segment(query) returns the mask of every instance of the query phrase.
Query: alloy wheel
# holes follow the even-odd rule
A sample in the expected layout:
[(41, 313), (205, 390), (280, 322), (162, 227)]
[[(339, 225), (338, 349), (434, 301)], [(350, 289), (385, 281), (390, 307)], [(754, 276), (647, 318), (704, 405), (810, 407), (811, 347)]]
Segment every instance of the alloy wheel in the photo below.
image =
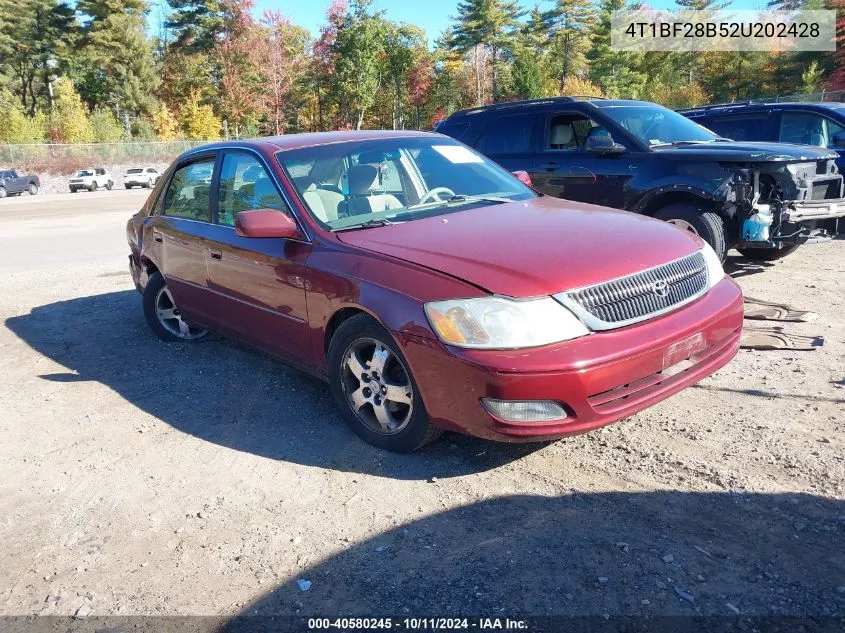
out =
[(682, 230), (689, 232), (695, 235), (698, 235), (698, 232), (694, 226), (690, 223), (682, 219), (674, 218), (666, 221)]
[(156, 316), (163, 327), (174, 336), (184, 340), (191, 340), (203, 337), (207, 332), (207, 330), (196, 328), (188, 324), (182, 317), (176, 305), (168, 288), (164, 285), (156, 294), (155, 304)]
[(393, 435), (403, 430), (411, 420), (413, 412), (413, 386), (410, 379), (410, 373), (402, 360), (380, 341), (370, 338), (362, 338), (353, 342), (343, 354), (341, 372), (344, 392), (348, 404), (359, 420), (369, 429), (383, 435)]

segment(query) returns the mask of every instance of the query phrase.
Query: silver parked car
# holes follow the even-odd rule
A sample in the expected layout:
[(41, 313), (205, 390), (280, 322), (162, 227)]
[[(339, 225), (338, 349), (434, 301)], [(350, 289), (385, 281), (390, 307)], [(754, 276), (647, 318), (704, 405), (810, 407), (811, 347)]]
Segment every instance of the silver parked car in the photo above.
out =
[(150, 188), (154, 187), (161, 175), (154, 167), (134, 167), (127, 170), (124, 175), (124, 185), (127, 190), (135, 186)]

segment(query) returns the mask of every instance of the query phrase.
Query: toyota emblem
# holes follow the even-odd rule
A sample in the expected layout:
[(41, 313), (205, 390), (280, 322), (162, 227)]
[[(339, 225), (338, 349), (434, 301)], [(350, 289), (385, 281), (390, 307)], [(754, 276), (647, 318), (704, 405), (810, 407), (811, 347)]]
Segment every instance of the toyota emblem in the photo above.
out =
[(660, 297), (666, 297), (669, 292), (669, 285), (667, 281), (663, 280), (658, 280), (653, 282), (651, 290), (656, 295)]

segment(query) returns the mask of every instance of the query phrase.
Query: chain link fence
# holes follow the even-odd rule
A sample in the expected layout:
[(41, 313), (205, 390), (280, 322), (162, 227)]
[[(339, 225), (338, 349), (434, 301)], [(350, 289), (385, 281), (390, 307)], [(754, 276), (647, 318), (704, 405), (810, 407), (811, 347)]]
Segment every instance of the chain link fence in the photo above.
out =
[(184, 151), (204, 144), (210, 141), (185, 141), (72, 144), (0, 144), (0, 166), (49, 173), (68, 173), (81, 168), (94, 166), (137, 163), (161, 164), (170, 162)]

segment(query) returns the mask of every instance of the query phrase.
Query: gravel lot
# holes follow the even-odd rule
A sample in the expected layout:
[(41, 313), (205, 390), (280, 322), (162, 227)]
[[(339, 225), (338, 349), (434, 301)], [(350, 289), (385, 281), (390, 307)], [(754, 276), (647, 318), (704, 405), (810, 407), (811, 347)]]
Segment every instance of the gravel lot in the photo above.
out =
[(0, 614), (232, 614), (251, 613), (343, 615), (554, 614), (581, 615), (845, 615), (845, 241), (807, 246), (778, 264), (759, 268), (731, 257), (730, 268), (749, 295), (820, 312), (816, 323), (785, 325), (792, 331), (825, 336), (825, 346), (814, 352), (742, 352), (732, 364), (694, 388), (603, 431), (544, 445), (499, 445), (449, 434), (421, 454), (391, 455), (365, 445), (344, 427), (323, 384), (227, 340), (184, 346), (160, 343), (146, 327), (126, 266), (125, 222), (148, 192), (116, 190), (92, 195), (68, 194), (0, 200), (0, 403)]

